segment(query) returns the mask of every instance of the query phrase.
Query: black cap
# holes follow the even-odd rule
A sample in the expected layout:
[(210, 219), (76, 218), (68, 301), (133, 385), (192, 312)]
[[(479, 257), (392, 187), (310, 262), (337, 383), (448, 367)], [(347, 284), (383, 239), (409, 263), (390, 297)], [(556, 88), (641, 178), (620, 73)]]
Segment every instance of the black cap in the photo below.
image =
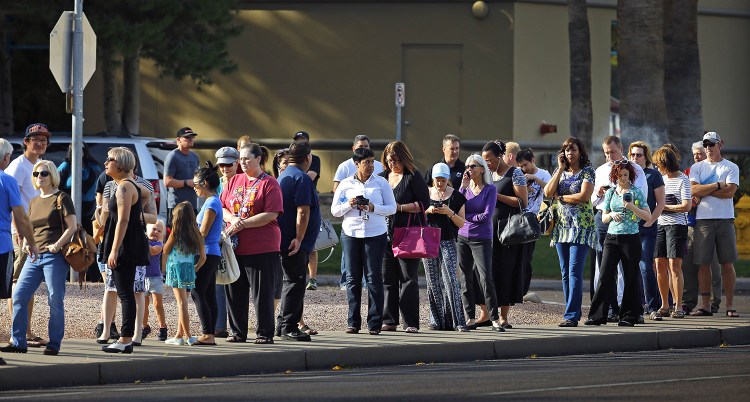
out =
[(305, 131), (300, 131), (296, 132), (293, 138), (293, 140), (297, 140), (299, 136), (300, 137), (304, 137), (305, 139), (305, 140), (309, 141), (310, 137), (308, 133)]
[(197, 135), (191, 128), (187, 127), (183, 127), (177, 131), (177, 137), (184, 137), (195, 136)]

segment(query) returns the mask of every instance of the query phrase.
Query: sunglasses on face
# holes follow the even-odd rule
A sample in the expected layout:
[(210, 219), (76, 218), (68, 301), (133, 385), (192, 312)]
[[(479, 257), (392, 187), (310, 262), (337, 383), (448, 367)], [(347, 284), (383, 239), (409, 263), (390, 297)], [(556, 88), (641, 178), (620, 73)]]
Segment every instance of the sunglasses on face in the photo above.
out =
[(466, 168), (469, 169), (475, 169), (479, 167), (481, 167), (481, 165), (469, 164), (471, 165), (466, 165)]
[(631, 162), (628, 160), (622, 159), (624, 160), (617, 160), (613, 161), (613, 164), (616, 165), (627, 165)]
[(32, 173), (33, 177), (35, 177), (35, 178), (40, 176), (42, 177), (46, 177), (50, 176), (50, 172), (48, 171), (36, 171)]
[(705, 141), (707, 142), (703, 142), (704, 149), (705, 148), (713, 147), (717, 144), (716, 143)]
[(111, 162), (116, 160), (112, 157), (107, 157), (104, 162), (105, 164)]
[(644, 156), (644, 154), (638, 153), (631, 153), (630, 156), (633, 157), (640, 157)]

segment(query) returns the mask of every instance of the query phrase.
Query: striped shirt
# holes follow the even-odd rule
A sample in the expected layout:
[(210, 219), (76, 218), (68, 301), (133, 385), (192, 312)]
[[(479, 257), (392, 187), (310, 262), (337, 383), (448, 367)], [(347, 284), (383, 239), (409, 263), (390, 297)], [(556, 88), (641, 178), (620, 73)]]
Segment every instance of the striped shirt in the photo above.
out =
[[(675, 178), (670, 178), (664, 174), (663, 178), (665, 185), (665, 205), (680, 205), (682, 201), (691, 199), (691, 188), (688, 176), (680, 172), (679, 176)], [(687, 212), (669, 212), (664, 210), (658, 218), (658, 225), (664, 226), (667, 225), (687, 225)]]

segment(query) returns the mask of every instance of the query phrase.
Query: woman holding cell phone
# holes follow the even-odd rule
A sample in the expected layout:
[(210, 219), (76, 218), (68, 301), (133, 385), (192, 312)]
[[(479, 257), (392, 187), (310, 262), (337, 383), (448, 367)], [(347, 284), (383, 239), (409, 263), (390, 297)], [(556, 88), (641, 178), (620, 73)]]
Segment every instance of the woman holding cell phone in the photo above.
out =
[(624, 282), (624, 288), (618, 326), (634, 326), (638, 319), (644, 313), (640, 297), (639, 265), (641, 256), (641, 247), (638, 221), (642, 220), (649, 221), (651, 214), (645, 196), (637, 187), (631, 186), (636, 178), (636, 172), (632, 162), (625, 160), (618, 160), (613, 162), (609, 181), (616, 183), (616, 187), (608, 189), (604, 195), (602, 221), (609, 224), (604, 243), (601, 267), (600, 282), (592, 300), (588, 318), (585, 325), (606, 325), (609, 303), (617, 289), (617, 265), (622, 262)]

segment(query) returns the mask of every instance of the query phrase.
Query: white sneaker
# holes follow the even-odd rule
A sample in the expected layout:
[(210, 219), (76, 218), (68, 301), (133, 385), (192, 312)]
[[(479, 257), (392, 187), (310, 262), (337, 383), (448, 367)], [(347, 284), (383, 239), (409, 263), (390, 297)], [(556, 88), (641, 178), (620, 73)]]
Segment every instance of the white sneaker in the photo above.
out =
[(182, 346), (186, 343), (185, 342), (183, 338), (168, 338), (165, 342), (165, 344), (180, 346)]
[(537, 294), (533, 292), (528, 292), (527, 294), (523, 296), (523, 301), (526, 302), (538, 303), (542, 303), (542, 301), (541, 297)]
[(186, 342), (186, 343), (188, 346), (192, 346), (198, 342), (198, 339), (195, 337), (189, 337)]

